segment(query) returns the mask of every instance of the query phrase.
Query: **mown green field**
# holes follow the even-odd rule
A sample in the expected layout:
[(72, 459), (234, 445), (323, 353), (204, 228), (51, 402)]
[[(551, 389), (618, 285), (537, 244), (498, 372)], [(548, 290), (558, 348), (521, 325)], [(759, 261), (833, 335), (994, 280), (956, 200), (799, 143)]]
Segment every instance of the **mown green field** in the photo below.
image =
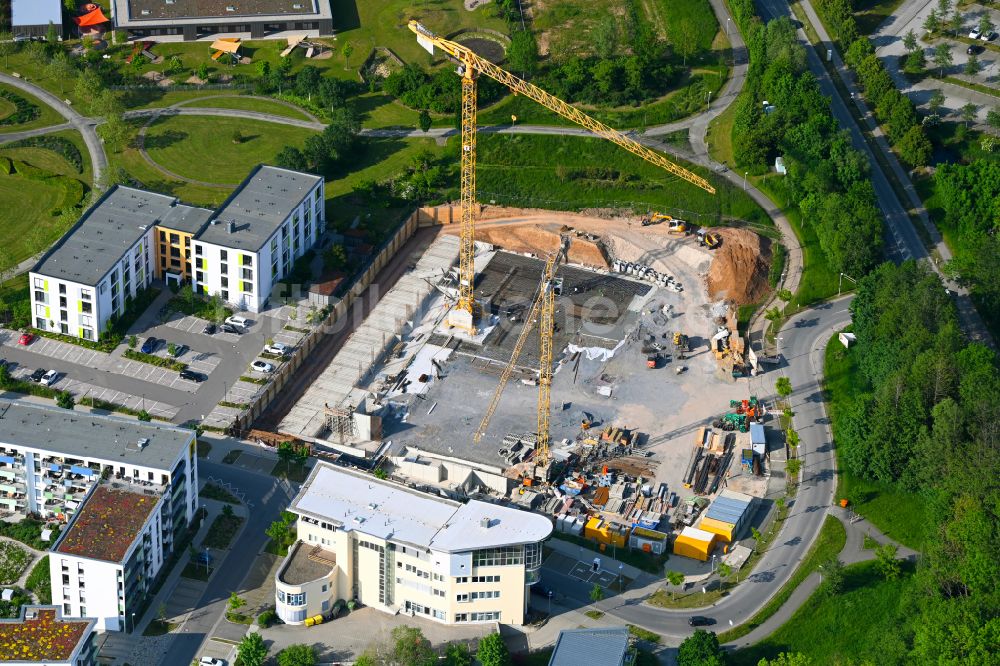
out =
[(258, 112), (283, 117), (307, 121), (312, 120), (304, 112), (275, 100), (257, 97), (225, 95), (226, 96), (208, 96), (184, 104), (182, 108), (222, 108)]

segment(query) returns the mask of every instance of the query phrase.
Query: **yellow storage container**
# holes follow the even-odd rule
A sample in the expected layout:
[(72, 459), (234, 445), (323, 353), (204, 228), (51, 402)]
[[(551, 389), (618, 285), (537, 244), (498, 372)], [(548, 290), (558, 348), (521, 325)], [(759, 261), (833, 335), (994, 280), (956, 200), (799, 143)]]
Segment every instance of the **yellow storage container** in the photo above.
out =
[(597, 517), (592, 517), (586, 523), (584, 529), (584, 536), (588, 538), (593, 539), (601, 543), (618, 547), (624, 547), (628, 541), (630, 530), (627, 526), (615, 524)]
[(727, 543), (732, 541), (733, 533), (735, 529), (735, 525), (727, 522), (711, 518), (706, 516), (701, 521), (698, 527), (702, 530), (716, 534), (718, 539)]
[(679, 535), (674, 539), (673, 550), (674, 554), (702, 561), (707, 561), (714, 547), (716, 534), (692, 527), (685, 527)]
[(304, 625), (307, 626), (311, 626), (318, 625), (323, 623), (323, 615), (316, 615), (305, 619)]

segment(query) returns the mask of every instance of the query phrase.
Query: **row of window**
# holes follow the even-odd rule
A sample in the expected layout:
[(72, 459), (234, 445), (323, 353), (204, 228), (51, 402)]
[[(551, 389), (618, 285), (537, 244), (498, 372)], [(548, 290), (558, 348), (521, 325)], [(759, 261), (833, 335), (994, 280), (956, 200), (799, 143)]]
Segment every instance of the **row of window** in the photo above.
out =
[(489, 612), (483, 612), (461, 613), (455, 615), (455, 622), (473, 622), (496, 621), (500, 620), (500, 611), (491, 611)]
[(516, 565), (524, 564), (524, 548), (521, 546), (506, 546), (504, 547), (493, 548), (478, 550), (473, 553), (473, 567), (499, 566)]
[(291, 606), (301, 606), (306, 604), (306, 595), (304, 592), (300, 593), (290, 593), (286, 594), (283, 590), (277, 590), (277, 598), (279, 603), (285, 603)]
[(460, 593), (456, 595), (456, 601), (461, 602), (470, 602), (482, 599), (494, 599), (500, 597), (500, 590), (495, 590), (493, 591), (483, 591), (467, 593)]
[(412, 573), (419, 577), (427, 579), (431, 578), (430, 572), (420, 569), (410, 564), (405, 564), (405, 565), (401, 562), (397, 562), (397, 568), (404, 568), (406, 572)]

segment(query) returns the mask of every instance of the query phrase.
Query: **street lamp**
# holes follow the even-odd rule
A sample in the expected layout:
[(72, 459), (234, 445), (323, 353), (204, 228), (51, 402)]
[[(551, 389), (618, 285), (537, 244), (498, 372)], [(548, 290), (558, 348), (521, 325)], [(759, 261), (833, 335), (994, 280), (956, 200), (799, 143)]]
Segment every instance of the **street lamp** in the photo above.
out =
[(623, 591), (623, 564), (619, 564), (618, 570), (619, 572), (618, 576), (619, 588), (619, 592), (622, 593)]
[(708, 91), (707, 96), (707, 109), (710, 109), (710, 103), (711, 99), (712, 91)]
[(731, 21), (731, 17), (727, 17), (726, 29), (727, 39), (729, 36), (729, 29)]
[(747, 189), (747, 181), (748, 171), (745, 171), (743, 182), (743, 188), (745, 192)]
[(548, 599), (548, 615), (551, 616), (551, 603), (553, 594), (553, 590), (549, 590), (547, 595)]
[(131, 612), (132, 628), (132, 632), (134, 633), (136, 627), (135, 626), (135, 612)]

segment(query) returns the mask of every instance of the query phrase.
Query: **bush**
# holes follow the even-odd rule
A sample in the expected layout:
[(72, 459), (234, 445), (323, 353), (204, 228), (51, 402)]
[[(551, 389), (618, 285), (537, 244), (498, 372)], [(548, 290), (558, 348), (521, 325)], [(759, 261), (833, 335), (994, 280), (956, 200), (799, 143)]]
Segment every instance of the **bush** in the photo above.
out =
[(51, 582), (49, 568), (49, 556), (45, 555), (34, 566), (26, 581), (26, 588), (35, 594), (40, 604), (51, 604)]
[(5, 90), (0, 90), (0, 97), (14, 104), (15, 110), (11, 114), (0, 120), (0, 126), (20, 124), (30, 122), (36, 119), (40, 116), (40, 108), (36, 105), (25, 98), (11, 91)]
[(32, 558), (31, 554), (21, 546), (8, 541), (0, 541), (0, 585), (9, 585), (16, 582), (30, 563)]
[(130, 349), (126, 349), (123, 353), (123, 357), (156, 366), (171, 369), (179, 372), (187, 368), (187, 364), (177, 361), (157, 356), (153, 354), (148, 354)]
[(268, 628), (276, 622), (277, 616), (275, 611), (270, 609), (264, 611), (258, 616), (257, 621), (258, 625), (263, 628)]
[(0, 521), (0, 535), (19, 541), (37, 550), (47, 550), (57, 538), (59, 531), (59, 526), (48, 527), (53, 531), (50, 542), (41, 541), (41, 532), (46, 528), (46, 524), (41, 521), (31, 518), (25, 518), (16, 523), (11, 523)]

